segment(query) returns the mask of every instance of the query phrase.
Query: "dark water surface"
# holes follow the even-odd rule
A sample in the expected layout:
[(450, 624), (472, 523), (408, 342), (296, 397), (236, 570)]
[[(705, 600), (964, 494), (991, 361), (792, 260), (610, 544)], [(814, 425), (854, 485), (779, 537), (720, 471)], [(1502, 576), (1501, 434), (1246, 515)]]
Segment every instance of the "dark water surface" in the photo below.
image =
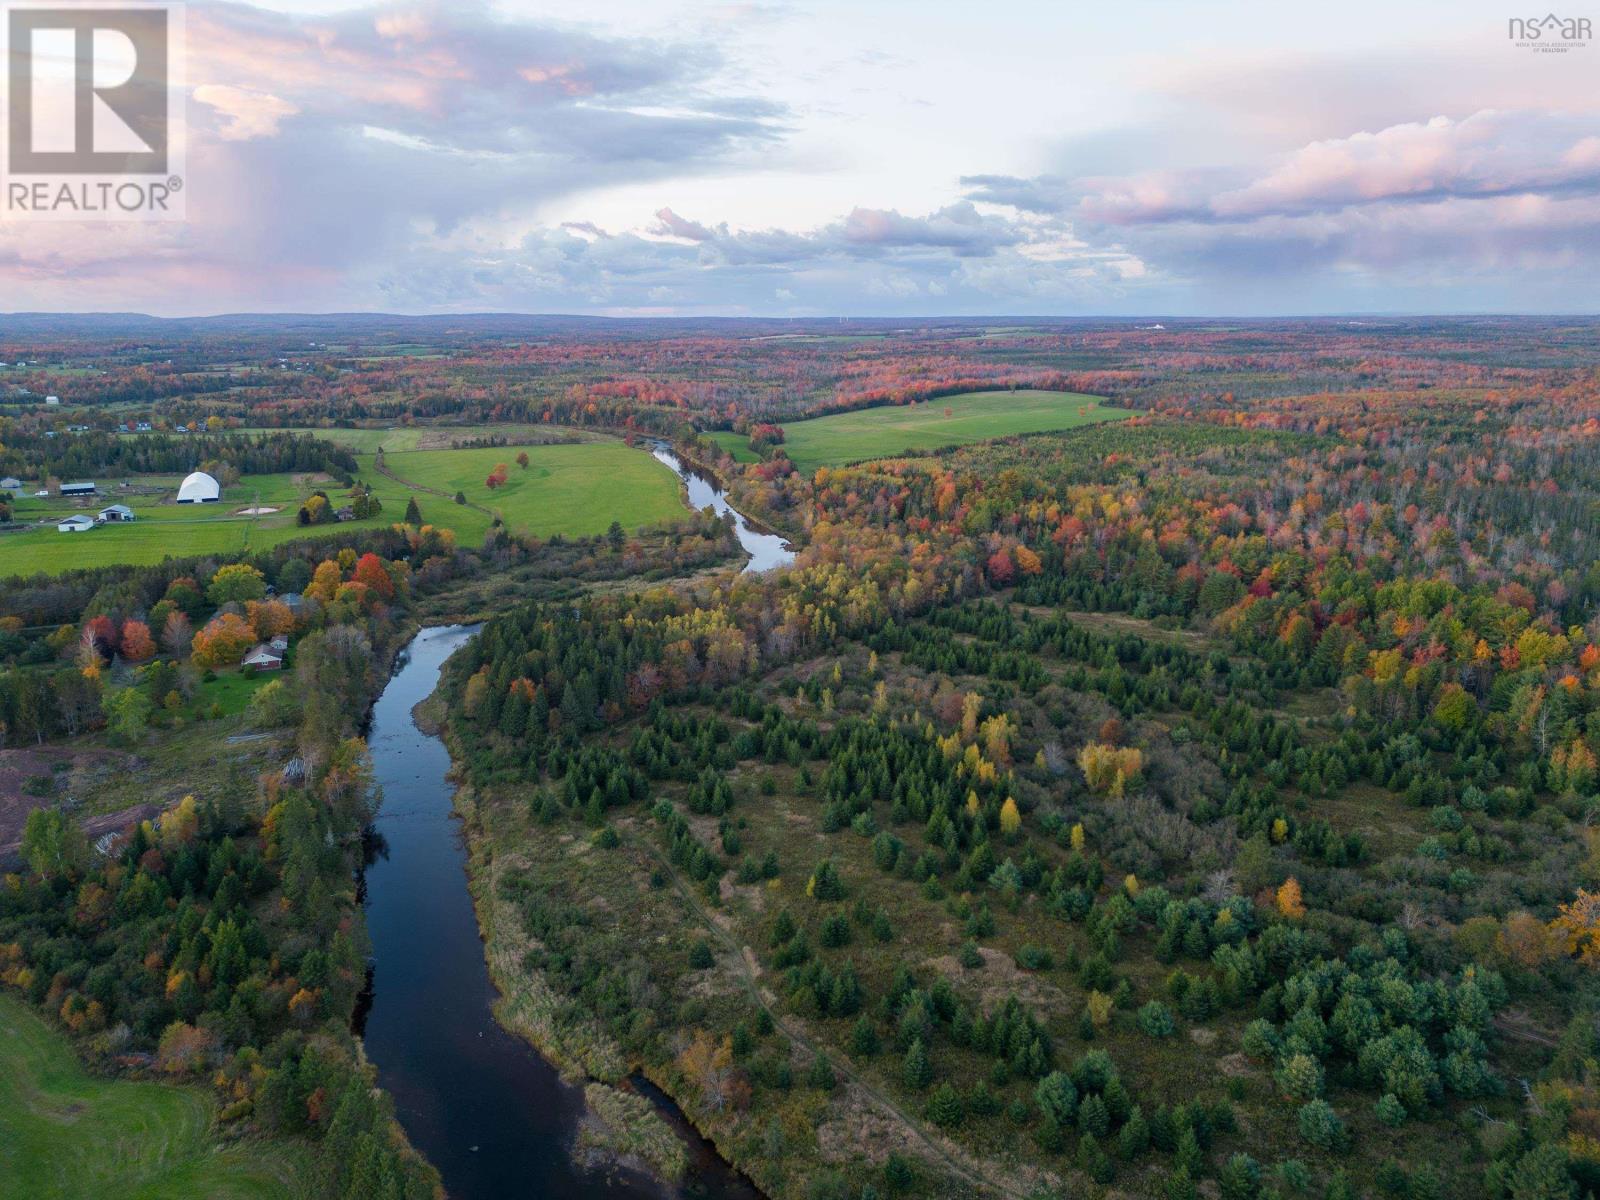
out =
[(416, 729), (410, 710), (433, 691), (446, 658), (475, 634), (476, 626), (424, 629), (408, 647), (374, 709), (368, 743), (383, 800), (373, 836), (377, 854), (365, 871), (365, 905), (375, 961), (364, 1015), (365, 1050), (377, 1068), (379, 1083), (394, 1096), (399, 1118), (415, 1146), (437, 1167), (453, 1200), (528, 1198), (617, 1200), (685, 1194), (716, 1200), (757, 1200), (759, 1193), (721, 1161), (674, 1110), (665, 1110), (685, 1138), (692, 1169), (682, 1189), (668, 1188), (635, 1172), (590, 1170), (573, 1160), (571, 1146), (585, 1107), (580, 1089), (570, 1086), (526, 1042), (500, 1029), (490, 1013), (494, 996), (467, 887), (465, 848), (452, 809), (448, 753), (441, 741)]
[(709, 507), (719, 517), (732, 512), (737, 538), (751, 558), (742, 570), (747, 573), (759, 573), (790, 565), (796, 557), (789, 543), (780, 536), (760, 532), (751, 527), (744, 516), (729, 505), (725, 492), (712, 481), (683, 462), (665, 444), (657, 443), (652, 449), (653, 456), (677, 473), (686, 483), (690, 506), (699, 511)]

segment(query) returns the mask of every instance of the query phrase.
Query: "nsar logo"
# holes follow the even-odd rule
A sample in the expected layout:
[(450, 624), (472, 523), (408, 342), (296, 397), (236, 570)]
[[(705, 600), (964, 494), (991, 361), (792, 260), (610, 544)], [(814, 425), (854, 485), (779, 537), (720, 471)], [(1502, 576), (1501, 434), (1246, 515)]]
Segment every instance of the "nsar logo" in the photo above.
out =
[(1592, 37), (1592, 23), (1589, 17), (1561, 17), (1552, 12), (1542, 17), (1512, 17), (1508, 19), (1508, 39), (1518, 46), (1545, 53), (1565, 53), (1573, 49), (1585, 47)]

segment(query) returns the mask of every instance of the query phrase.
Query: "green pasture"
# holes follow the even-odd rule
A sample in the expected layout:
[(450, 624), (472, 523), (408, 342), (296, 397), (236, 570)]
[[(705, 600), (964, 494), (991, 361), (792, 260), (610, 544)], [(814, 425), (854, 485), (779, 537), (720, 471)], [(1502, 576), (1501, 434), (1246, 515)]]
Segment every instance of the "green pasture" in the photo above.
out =
[(708, 432), (705, 436), (733, 456), (738, 463), (752, 463), (760, 461), (760, 456), (749, 447), (749, 436), (729, 431)]
[[(321, 477), (284, 474), (247, 476), (225, 489), (220, 503), (182, 506), (172, 502), (178, 478), (138, 477), (131, 492), (118, 489), (119, 480), (101, 480), (101, 494), (89, 502), (23, 496), (16, 504), (15, 519), (37, 527), (0, 535), (0, 576), (117, 564), (148, 565), (168, 557), (207, 554), (229, 556), (299, 538), (363, 527), (382, 527), (403, 519), (408, 498), (415, 496), (424, 522), (454, 530), (463, 545), (477, 544), (498, 511), (511, 529), (541, 536), (598, 534), (617, 521), (630, 530), (684, 516), (679, 480), (645, 450), (607, 441), (469, 449), (395, 449), (418, 443), (419, 430), (341, 430), (358, 456), (359, 476), (382, 500), (383, 513), (369, 520), (304, 528), (295, 524), (298, 507), (315, 489), (325, 490), (336, 508), (345, 502), (346, 489)], [(114, 503), (126, 503), (137, 515), (133, 522), (107, 524), (82, 533), (61, 534), (54, 523), (77, 512), (91, 515)], [(492, 491), (485, 480), (499, 462), (508, 465), (508, 484)], [(375, 450), (384, 445), (386, 469), (397, 479), (377, 472)], [(244, 515), (239, 510), (259, 506), (277, 508), (272, 514)], [(519, 452), (529, 454), (529, 468), (516, 465)], [(469, 504), (455, 504), (455, 492), (464, 492)], [(462, 429), (458, 437), (489, 431)]]
[(93, 1200), (113, 1196), (139, 1200), (288, 1200), (315, 1192), (312, 1164), (304, 1148), (293, 1143), (246, 1141), (228, 1145), (217, 1137), (214, 1100), (202, 1089), (161, 1083), (98, 1079), (86, 1074), (66, 1040), (13, 997), (0, 994), (0, 1200)]
[[(471, 503), (498, 512), (511, 529), (545, 537), (555, 534), (579, 536), (603, 533), (615, 520), (628, 530), (681, 517), (686, 513), (678, 477), (644, 450), (613, 442), (458, 450), (423, 450), (386, 454), (386, 468), (401, 479), (453, 495), (460, 490)], [(477, 519), (479, 535), (489, 522), (486, 515), (457, 507), (455, 519), (440, 517), (437, 523), (455, 526), (462, 538)], [(485, 482), (495, 466), (504, 463), (509, 471), (506, 485), (491, 490)], [(526, 452), (530, 460), (527, 469), (517, 465), (517, 454)]]
[(1061, 430), (1131, 416), (1131, 411), (1103, 405), (1102, 398), (1076, 393), (1021, 390), (977, 392), (935, 399), (911, 405), (883, 407), (841, 413), (785, 424), (784, 450), (800, 470), (808, 473), (816, 469), (1022, 434)]

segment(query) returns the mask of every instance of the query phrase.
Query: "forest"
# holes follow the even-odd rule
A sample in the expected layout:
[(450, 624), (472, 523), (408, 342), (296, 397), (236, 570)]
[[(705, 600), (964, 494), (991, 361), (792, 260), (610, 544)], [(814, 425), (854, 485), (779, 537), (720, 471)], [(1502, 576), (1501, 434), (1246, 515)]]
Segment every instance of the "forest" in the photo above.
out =
[[(1573, 1200), (1600, 1193), (1600, 376), (1591, 321), (1482, 319), (1346, 322), (992, 323), (607, 326), (368, 324), (318, 352), (268, 326), (103, 338), (41, 330), (39, 352), (103, 372), (66, 414), (7, 408), (3, 451), (42, 467), (68, 420), (101, 432), (71, 435), (108, 465), (126, 420), (212, 425), (207, 453), (247, 471), (338, 470), (340, 431), (534, 424), (663, 440), (714, 476), (738, 510), (793, 542), (792, 566), (745, 573), (730, 525), (703, 515), (593, 538), (537, 538), (494, 524), (480, 546), (408, 520), (245, 554), (0, 581), (0, 749), (168, 737), (255, 643), (286, 634), (293, 678), (253, 684), (247, 719), (293, 732), (297, 767), (177, 802), (95, 854), (67, 813), (35, 806), (0, 898), (0, 979), (61, 1028), (97, 1070), (211, 1078), (230, 1122), (314, 1146), (327, 1195), (429, 1195), (439, 1181), (403, 1141), (350, 1051), (364, 935), (352, 877), (372, 808), (359, 720), (417, 622), (484, 621), (447, 665), (439, 697), (495, 985), (520, 1003), (517, 1030), (577, 1079), (652, 1081), (766, 1196), (811, 1200), (926, 1196)], [(891, 454), (873, 441), (798, 468), (790, 422), (980, 393), (998, 432)], [(1128, 417), (1009, 435), (1004, 405), (1017, 390), (1084, 392)]]

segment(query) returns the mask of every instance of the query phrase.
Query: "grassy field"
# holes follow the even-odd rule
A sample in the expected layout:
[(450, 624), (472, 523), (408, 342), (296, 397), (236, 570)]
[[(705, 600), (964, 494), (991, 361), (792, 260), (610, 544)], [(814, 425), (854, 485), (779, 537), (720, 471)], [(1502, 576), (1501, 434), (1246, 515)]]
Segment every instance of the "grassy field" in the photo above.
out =
[(810, 472), (819, 468), (1021, 434), (1060, 430), (1133, 415), (1127, 410), (1102, 405), (1100, 397), (1072, 393), (1024, 390), (979, 392), (942, 398), (907, 406), (883, 407), (838, 414), (785, 424), (785, 451), (800, 470)]
[[(298, 429), (293, 432), (309, 433), (320, 439), (351, 448), (359, 453), (371, 453), (381, 448), (387, 453), (425, 449), (450, 449), (454, 443), (489, 437), (503, 438), (514, 444), (535, 444), (549, 442), (573, 442), (594, 440), (597, 435), (569, 428), (522, 424), (456, 426), (444, 425), (379, 428), (324, 428)], [(282, 430), (249, 428), (239, 432), (248, 434), (284, 432)]]
[(716, 431), (705, 435), (734, 457), (738, 463), (752, 463), (760, 461), (760, 456), (750, 448), (748, 436), (730, 431)]
[(223, 1147), (214, 1130), (214, 1103), (204, 1090), (163, 1084), (95, 1079), (86, 1074), (66, 1041), (13, 997), (0, 995), (0, 1200), (71, 1200), (115, 1196), (154, 1200), (298, 1197), (313, 1192), (311, 1163), (303, 1148), (292, 1144), (246, 1142)]
[[(127, 495), (110, 484), (89, 504), (24, 496), (16, 503), (16, 520), (52, 522), (25, 532), (0, 535), (0, 574), (9, 575), (126, 563), (138, 565), (159, 562), (165, 557), (204, 554), (231, 555), (301, 537), (349, 529), (348, 523), (305, 529), (294, 523), (302, 500), (319, 488), (340, 504), (345, 493), (334, 480), (288, 474), (249, 475), (224, 490), (221, 502), (203, 505), (179, 505), (171, 501), (179, 480), (162, 477), (140, 477), (135, 481), (141, 494)], [(137, 515), (133, 523), (112, 523), (78, 534), (59, 534), (53, 522), (80, 512), (90, 516), (112, 503), (126, 503)], [(386, 509), (383, 515), (355, 525), (382, 526), (402, 517), (407, 497), (400, 485), (367, 473)], [(426, 521), (444, 517), (454, 507), (442, 498), (418, 497)], [(265, 515), (243, 515), (238, 510), (258, 505), (279, 510)]]
[[(294, 522), (303, 499), (319, 488), (341, 505), (345, 491), (329, 479), (285, 474), (248, 476), (225, 490), (221, 503), (200, 506), (172, 503), (177, 478), (141, 477), (136, 482), (142, 494), (126, 495), (110, 485), (90, 504), (24, 495), (16, 504), (16, 519), (25, 522), (52, 522), (27, 531), (0, 535), (0, 575), (19, 575), (122, 563), (147, 565), (171, 556), (207, 554), (227, 556), (308, 536), (390, 524), (403, 518), (408, 498), (414, 495), (425, 522), (454, 530), (462, 544), (477, 544), (491, 523), (491, 513), (398, 482), (375, 471), (375, 450), (384, 446), (389, 470), (411, 483), (451, 494), (461, 489), (472, 503), (501, 512), (510, 527), (543, 536), (600, 534), (616, 519), (629, 529), (684, 514), (677, 478), (646, 452), (609, 441), (526, 447), (532, 463), (526, 472), (516, 466), (517, 447), (463, 450), (414, 448), (391, 453), (392, 447), (426, 445), (438, 432), (363, 430), (331, 432), (362, 435), (347, 440), (358, 453), (360, 478), (373, 487), (385, 509), (367, 521), (303, 528)], [(109, 524), (83, 533), (61, 534), (53, 522), (75, 513), (93, 514), (111, 503), (126, 503), (137, 513), (135, 522)], [(484, 484), (490, 470), (504, 461), (512, 474), (506, 487), (492, 493)], [(239, 510), (258, 505), (279, 510), (265, 515), (242, 515)], [(451, 430), (454, 436), (472, 436), (488, 430)]]
[[(417, 451), (386, 454), (387, 469), (407, 481), (453, 494), (460, 489), (470, 502), (500, 512), (509, 528), (545, 538), (553, 534), (586, 535), (602, 533), (616, 520), (629, 529), (681, 517), (686, 513), (677, 476), (644, 451), (614, 442), (526, 447), (530, 463), (526, 470), (516, 464), (517, 447), (438, 451)], [(501, 462), (509, 467), (508, 483), (494, 491), (485, 486), (488, 475)], [(440, 523), (470, 522), (474, 515), (487, 527), (487, 516), (458, 508), (456, 521), (440, 517)]]

